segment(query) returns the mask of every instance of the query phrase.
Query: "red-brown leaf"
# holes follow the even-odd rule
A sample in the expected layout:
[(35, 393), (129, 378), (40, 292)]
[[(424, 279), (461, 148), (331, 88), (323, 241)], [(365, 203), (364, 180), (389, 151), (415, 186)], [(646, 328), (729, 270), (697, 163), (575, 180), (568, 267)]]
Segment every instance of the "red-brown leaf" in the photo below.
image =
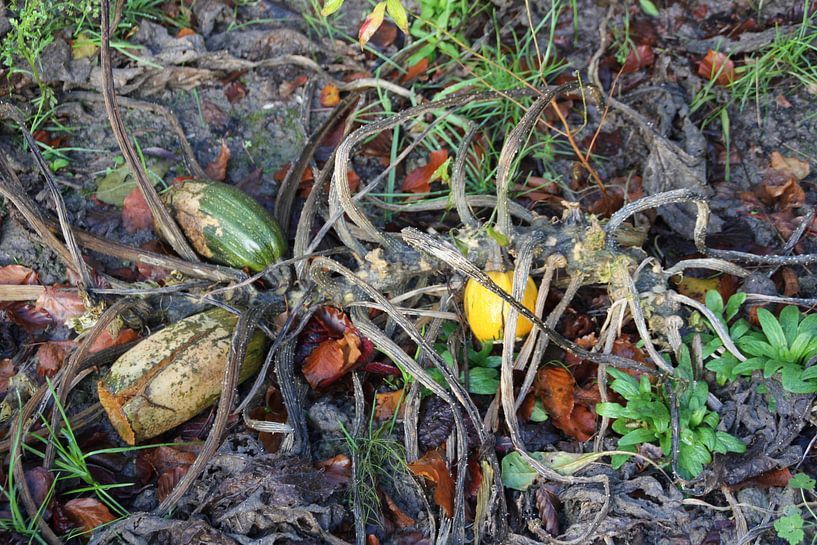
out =
[(575, 404), (575, 381), (570, 372), (561, 367), (545, 367), (538, 372), (534, 387), (534, 391), (541, 400), (547, 412), (551, 417), (554, 425), (568, 435), (580, 441), (587, 441), (595, 432), (595, 418), (590, 410), (586, 406)]
[(409, 67), (403, 75), (401, 79), (402, 83), (408, 83), (412, 81), (420, 76), (425, 73), (429, 66), (429, 62), (427, 58), (424, 58), (419, 61), (413, 65)]
[(161, 475), (157, 481), (157, 496), (160, 501), (163, 501), (172, 492), (175, 487), (188, 471), (190, 466), (188, 465), (184, 465), (182, 466), (178, 466), (161, 474)]
[(13, 264), (0, 267), (0, 284), (5, 285), (33, 285), (38, 283), (38, 277), (36, 272), (25, 266)]
[(435, 449), (428, 452), (420, 459), (407, 465), (409, 470), (416, 475), (424, 477), (429, 480), (435, 485), (434, 496), (434, 500), (437, 505), (444, 509), (448, 517), (453, 517), (454, 497), (454, 483), (445, 461), (439, 450)]
[(62, 366), (66, 356), (76, 345), (75, 341), (51, 341), (41, 344), (37, 351), (37, 372), (40, 377), (53, 377)]
[(786, 157), (776, 151), (771, 154), (770, 159), (771, 167), (772, 169), (781, 170), (793, 176), (798, 180), (801, 180), (808, 176), (810, 172), (810, 164), (806, 161), (799, 160), (795, 157)]
[(787, 486), (789, 481), (793, 476), (788, 468), (779, 468), (770, 470), (740, 482), (729, 487), (731, 490), (735, 491), (750, 487), (767, 489), (772, 487), (779, 488), (783, 488)]
[(627, 57), (622, 67), (622, 73), (633, 73), (652, 65), (656, 59), (652, 47), (649, 45), (637, 45), (634, 49), (630, 49)]
[(362, 49), (375, 33), (383, 22), (385, 14), (385, 3), (378, 3), (367, 16), (359, 28), (359, 44)]
[(704, 59), (698, 62), (698, 67), (697, 71), (698, 75), (712, 81), (714, 80), (718, 85), (728, 85), (733, 82), (736, 78), (734, 63), (725, 54), (709, 49)]
[(43, 310), (49, 314), (53, 320), (60, 324), (64, 323), (67, 319), (78, 316), (84, 313), (86, 309), (82, 300), (76, 291), (69, 291), (58, 286), (46, 286), (44, 291), (38, 298), (35, 303), (35, 308)]
[(340, 378), (353, 368), (361, 355), (361, 340), (358, 334), (352, 331), (347, 331), (342, 338), (327, 340), (318, 345), (307, 358), (303, 367), (303, 373), (312, 388), (316, 389), (328, 386)]
[(98, 352), (104, 349), (125, 344), (126, 344), (139, 338), (139, 333), (132, 329), (126, 328), (120, 330), (115, 339), (112, 338), (110, 332), (106, 329), (103, 330), (89, 349), (90, 353)]
[(324, 471), (324, 476), (328, 482), (336, 486), (342, 486), (347, 484), (351, 478), (351, 461), (345, 454), (339, 454), (331, 458), (318, 462), (317, 466)]
[[(35, 503), (38, 507), (43, 505), (48, 497), (54, 478), (54, 474), (39, 465), (25, 471), (25, 479)], [(42, 519), (47, 520), (50, 516), (50, 511), (48, 505)], [(49, 501), (49, 505), (52, 503), (53, 497)]]
[(442, 150), (435, 150), (430, 153), (428, 161), (424, 166), (416, 168), (408, 173), (402, 184), (402, 191), (413, 193), (426, 193), (430, 191), (430, 184), (432, 176), (437, 170), (448, 158), (448, 151), (444, 149)]
[(98, 500), (94, 498), (76, 498), (69, 501), (64, 504), (64, 510), (66, 514), (71, 521), (85, 532), (91, 532), (98, 526), (103, 525), (116, 519), (110, 512), (108, 508)]
[(389, 510), (393, 516), (393, 519), (396, 525), (401, 528), (412, 528), (416, 526), (416, 521), (405, 513), (386, 492), (381, 490), (381, 493)]
[(229, 103), (233, 104), (241, 100), (247, 95), (248, 91), (247, 87), (241, 81), (236, 79), (236, 80), (229, 82), (224, 89), (225, 95)]
[(8, 389), (8, 385), (9, 379), (15, 375), (16, 371), (13, 364), (11, 359), (6, 358), (1, 360), (0, 361), (0, 396), (4, 395)]
[(125, 197), (122, 210), (122, 222), (123, 226), (128, 233), (133, 234), (139, 230), (151, 228), (153, 224), (153, 218), (147, 203), (139, 187), (135, 187), (132, 192)]
[(321, 106), (326, 107), (335, 107), (340, 101), (340, 92), (337, 86), (333, 84), (328, 84), (321, 89), (319, 99)]
[(226, 178), (227, 169), (231, 154), (230, 150), (224, 139), (222, 139), (219, 153), (216, 159), (205, 167), (205, 172), (210, 179), (218, 181), (224, 181)]

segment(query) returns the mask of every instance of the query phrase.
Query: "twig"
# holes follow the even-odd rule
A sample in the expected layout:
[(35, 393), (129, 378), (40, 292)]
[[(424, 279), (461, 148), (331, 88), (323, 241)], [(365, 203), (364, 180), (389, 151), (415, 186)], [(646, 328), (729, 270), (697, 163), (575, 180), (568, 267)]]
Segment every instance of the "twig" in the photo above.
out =
[(153, 185), (149, 180), (140, 160), (127, 136), (117, 105), (117, 98), (115, 94), (111, 61), (109, 0), (101, 0), (101, 33), (100, 56), (103, 95), (106, 109), (113, 132), (122, 153), (128, 166), (143, 194), (153, 217), (158, 225), (160, 232), (174, 250), (183, 258), (192, 262), (198, 262), (199, 258), (190, 247), (180, 229), (164, 206)]

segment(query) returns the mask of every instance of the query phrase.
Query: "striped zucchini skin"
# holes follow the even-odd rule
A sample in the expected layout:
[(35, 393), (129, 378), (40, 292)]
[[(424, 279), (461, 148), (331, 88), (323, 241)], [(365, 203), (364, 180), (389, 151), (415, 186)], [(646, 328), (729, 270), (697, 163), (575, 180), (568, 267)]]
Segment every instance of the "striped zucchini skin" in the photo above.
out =
[(275, 219), (253, 199), (237, 188), (224, 183), (190, 180), (172, 187), (165, 196), (166, 203), (172, 208), (175, 218), (196, 251), (202, 256), (215, 262), (239, 268), (247, 268), (254, 272), (259, 272), (279, 259), (287, 250), (286, 240), (280, 227)]

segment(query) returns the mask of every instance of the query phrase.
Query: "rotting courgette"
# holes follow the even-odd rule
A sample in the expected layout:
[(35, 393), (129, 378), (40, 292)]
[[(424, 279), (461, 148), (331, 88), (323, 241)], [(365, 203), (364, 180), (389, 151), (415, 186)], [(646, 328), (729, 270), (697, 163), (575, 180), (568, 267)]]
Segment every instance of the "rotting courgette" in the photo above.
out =
[(194, 180), (188, 180), (174, 186), (164, 194), (164, 202), (170, 206), (174, 217), (197, 253), (211, 261), (238, 268), (245, 268), (258, 273), (282, 257), (287, 249), (286, 239), (278, 223), (260, 204), (237, 188), (223, 183)]
[[(107, 375), (99, 381), (97, 387), (100, 401), (115, 429), (128, 444), (134, 445), (180, 425), (211, 405), (221, 395), (221, 383), (225, 367), (228, 363), (232, 336), (239, 317), (219, 308), (196, 314), (179, 321), (144, 339), (115, 361)], [(239, 373), (239, 381), (246, 380), (258, 370), (265, 355), (266, 337), (258, 330), (248, 343), (246, 355)]]

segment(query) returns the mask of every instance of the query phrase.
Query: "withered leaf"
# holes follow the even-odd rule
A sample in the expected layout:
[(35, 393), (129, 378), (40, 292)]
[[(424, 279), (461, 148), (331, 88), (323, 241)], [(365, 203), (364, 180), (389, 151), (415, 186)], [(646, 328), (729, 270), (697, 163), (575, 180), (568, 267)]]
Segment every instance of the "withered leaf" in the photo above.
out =
[(136, 187), (124, 199), (122, 211), (122, 222), (123, 226), (128, 233), (133, 234), (139, 230), (151, 228), (153, 224), (153, 218), (147, 203), (140, 188)]
[(46, 342), (40, 345), (36, 354), (38, 362), (37, 367), (37, 372), (40, 377), (53, 377), (62, 366), (66, 356), (77, 344), (73, 341), (68, 341), (52, 341)]
[(435, 503), (445, 511), (448, 517), (453, 517), (454, 499), (454, 482), (443, 457), (440, 450), (436, 449), (428, 452), (418, 460), (407, 465), (409, 470), (416, 475), (421, 476), (431, 481), (435, 485), (434, 496)]
[(585, 406), (576, 404), (574, 399), (576, 387), (574, 379), (570, 372), (561, 367), (545, 367), (538, 372), (534, 386), (534, 391), (551, 417), (554, 425), (568, 435), (580, 441), (587, 441), (595, 432), (595, 418), (592, 412)]
[(112, 521), (116, 518), (111, 513), (108, 508), (98, 500), (94, 498), (75, 498), (65, 503), (63, 507), (68, 518), (85, 532), (91, 532), (97, 527)]
[(328, 84), (321, 89), (319, 99), (321, 106), (326, 107), (335, 107), (340, 101), (340, 92), (337, 86), (333, 84)]
[(333, 383), (351, 370), (361, 356), (361, 340), (358, 334), (352, 331), (347, 331), (342, 338), (327, 340), (319, 344), (307, 358), (303, 367), (303, 373), (308, 382), (313, 389), (325, 387)]
[(433, 180), (433, 176), (448, 158), (448, 151), (444, 149), (432, 151), (429, 155), (428, 161), (424, 166), (418, 167), (407, 174), (401, 187), (403, 192), (416, 193), (426, 193), (430, 191), (430, 184)]
[(226, 178), (227, 169), (231, 154), (230, 150), (224, 139), (222, 139), (219, 153), (216, 159), (205, 167), (205, 172), (210, 179), (218, 181), (224, 181)]
[(389, 392), (379, 392), (376, 394), (375, 413), (375, 420), (382, 421), (392, 418), (399, 407), (398, 417), (402, 417), (405, 408), (404, 399), (404, 393), (403, 389)]
[(317, 462), (317, 467), (323, 470), (327, 481), (336, 486), (342, 486), (347, 484), (351, 478), (351, 460), (345, 454), (339, 454), (331, 458)]
[(389, 510), (393, 516), (393, 519), (396, 525), (401, 528), (412, 528), (416, 525), (416, 521), (405, 513), (395, 502), (392, 497), (385, 492), (381, 490), (381, 493)]
[(82, 300), (77, 291), (68, 291), (57, 286), (46, 286), (44, 291), (38, 298), (35, 303), (35, 308), (43, 310), (49, 314), (55, 321), (61, 324), (70, 318), (78, 316), (84, 313), (86, 309)]
[(724, 54), (709, 49), (704, 59), (698, 62), (698, 67), (697, 71), (698, 75), (723, 86), (728, 85), (736, 79), (735, 69), (733, 61)]
[(0, 267), (0, 284), (7, 285), (33, 285), (38, 283), (38, 277), (36, 272), (29, 268), (21, 265), (12, 264)]

